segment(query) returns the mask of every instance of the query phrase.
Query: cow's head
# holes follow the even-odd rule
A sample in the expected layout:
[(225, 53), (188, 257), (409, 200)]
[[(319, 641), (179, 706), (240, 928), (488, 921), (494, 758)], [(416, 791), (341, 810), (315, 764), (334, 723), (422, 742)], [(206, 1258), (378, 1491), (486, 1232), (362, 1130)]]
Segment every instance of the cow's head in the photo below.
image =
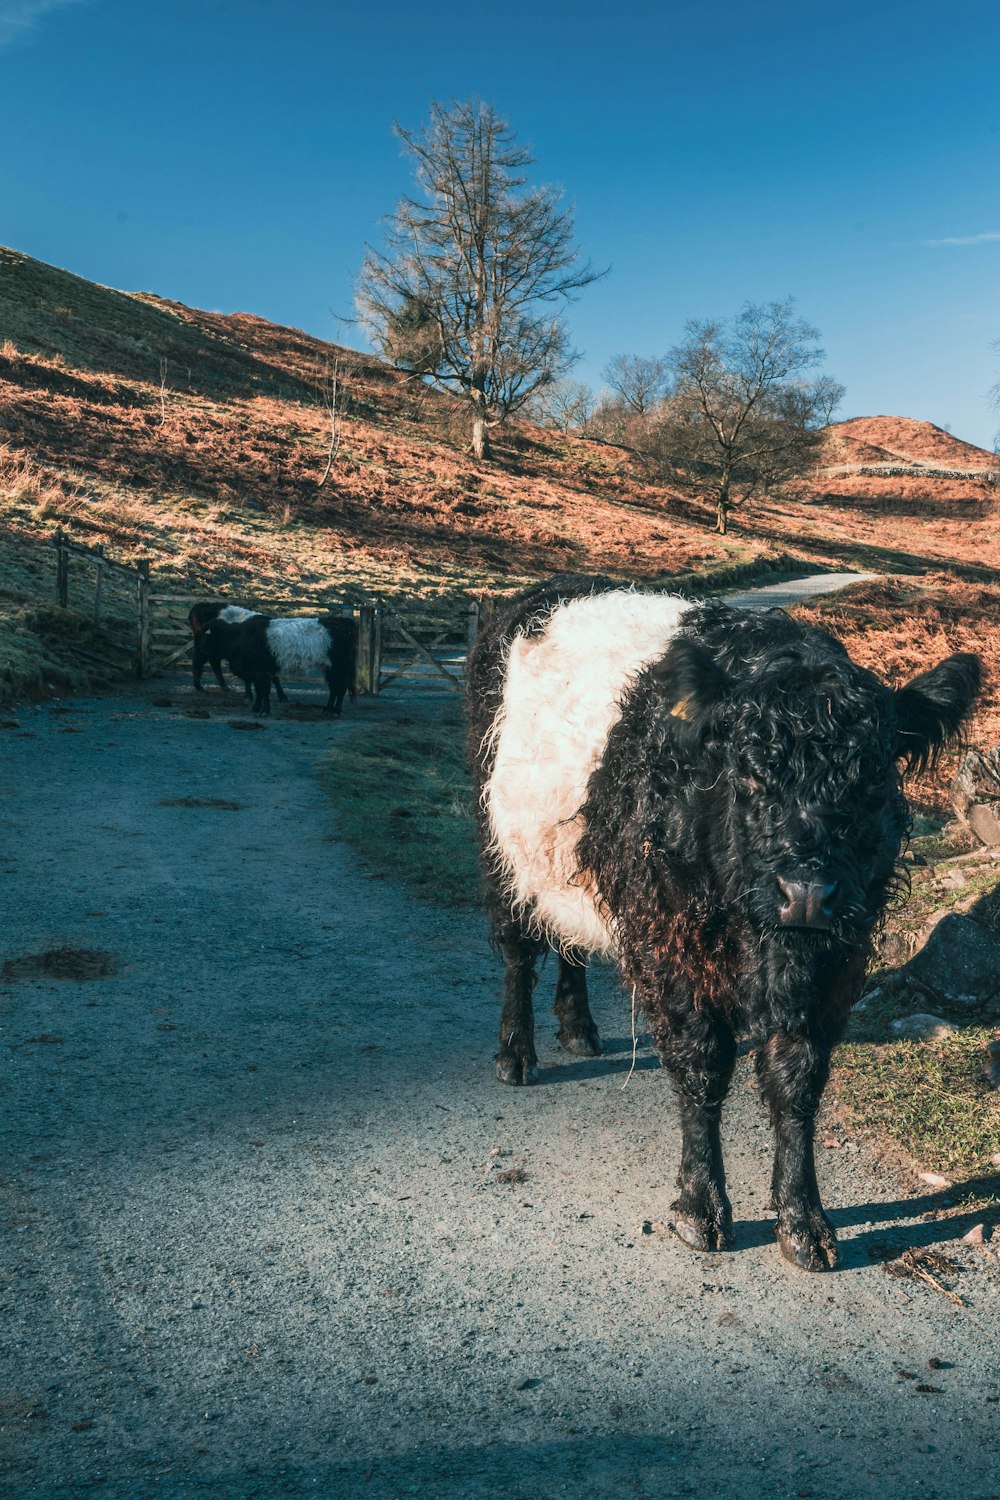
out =
[(901, 781), (906, 770), (926, 770), (968, 716), (980, 685), (980, 662), (974, 655), (956, 654), (894, 691), (851, 661), (842, 647), (823, 632), (812, 630), (783, 638), (748, 664), (744, 673), (728, 672), (694, 640), (678, 638), (661, 667), (669, 687), (679, 737), (686, 740), (694, 768), (704, 767), (705, 811), (719, 822), (708, 838), (714, 877), (744, 909), (754, 930), (791, 941), (810, 936), (856, 940), (878, 920), (890, 890), (909, 818)]

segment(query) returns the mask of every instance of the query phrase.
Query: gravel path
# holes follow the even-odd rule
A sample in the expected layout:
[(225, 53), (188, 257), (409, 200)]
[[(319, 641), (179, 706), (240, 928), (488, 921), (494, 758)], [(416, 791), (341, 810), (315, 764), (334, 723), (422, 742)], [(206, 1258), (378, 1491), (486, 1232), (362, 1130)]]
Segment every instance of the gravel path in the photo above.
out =
[[(739, 1248), (727, 1257), (694, 1256), (664, 1231), (679, 1146), (668, 1086), (644, 1044), (630, 1081), (629, 1007), (609, 973), (595, 976), (595, 1011), (608, 1053), (583, 1063), (556, 1049), (551, 965), (538, 986), (540, 1086), (506, 1091), (493, 1076), (499, 973), (478, 914), (443, 915), (361, 868), (336, 835), (336, 817), (313, 772), (322, 749), (344, 733), (389, 734), (405, 700), (387, 695), (331, 726), (298, 707), (257, 732), (235, 732), (244, 710), (208, 693), (209, 718), (182, 684), (156, 685), (22, 711), (0, 738), (1, 961), (60, 947), (112, 954), (115, 974), (83, 981), (15, 975), (0, 987), (5, 1072), (0, 1255), (0, 1492), (6, 1497), (125, 1497), (423, 1496), (878, 1496), (979, 1499), (998, 1495), (998, 1261), (953, 1242), (965, 1308), (883, 1271), (887, 1255), (957, 1237), (972, 1220), (923, 1221), (941, 1195), (916, 1197), (852, 1145), (820, 1152), (826, 1199), (842, 1238), (844, 1269), (834, 1276), (806, 1277), (780, 1261), (766, 1209), (770, 1138), (745, 1062), (735, 1082), (725, 1125)], [(240, 807), (168, 805), (183, 799), (237, 801)]]

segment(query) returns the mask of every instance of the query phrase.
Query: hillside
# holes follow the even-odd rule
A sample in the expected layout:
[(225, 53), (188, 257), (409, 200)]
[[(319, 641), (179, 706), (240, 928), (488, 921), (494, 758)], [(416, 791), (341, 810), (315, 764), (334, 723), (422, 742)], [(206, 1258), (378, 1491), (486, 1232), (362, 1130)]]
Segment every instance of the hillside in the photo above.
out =
[[(732, 534), (722, 539), (711, 530), (711, 507), (672, 493), (635, 455), (612, 445), (513, 423), (498, 441), (495, 463), (479, 464), (469, 454), (451, 401), (377, 359), (244, 314), (206, 313), (148, 294), (110, 290), (10, 250), (0, 250), (0, 499), (8, 544), (0, 580), (0, 629), (22, 649), (39, 628), (51, 658), (62, 626), (51, 621), (52, 554), (41, 546), (57, 526), (122, 558), (150, 557), (156, 587), (176, 594), (282, 595), (302, 600), (502, 593), (553, 571), (603, 572), (661, 583), (694, 572), (720, 578), (778, 563), (802, 569), (857, 567), (890, 577), (854, 614), (839, 605), (813, 609), (894, 679), (934, 652), (978, 646), (998, 667), (996, 489), (979, 476), (994, 458), (927, 423), (892, 417), (857, 418), (830, 427), (826, 463), (804, 493), (773, 496), (736, 515)], [(349, 402), (339, 452), (323, 487), (329, 428), (318, 385), (334, 362)], [(1000, 741), (1000, 711), (991, 697), (979, 732)], [(917, 646), (906, 622), (919, 599), (925, 620)], [(33, 683), (66, 682), (50, 665)], [(904, 469), (892, 477), (860, 471), (874, 467)], [(29, 680), (11, 669), (6, 691)]]
[[(517, 427), (507, 434), (495, 466), (479, 467), (452, 439), (453, 405), (377, 360), (244, 315), (207, 314), (154, 298), (112, 292), (8, 251), (0, 251), (0, 399), (6, 452), (1, 473), (22, 529), (62, 521), (83, 537), (155, 556), (160, 574), (208, 588), (237, 587), (263, 579), (309, 588), (395, 593), (409, 588), (445, 592), (532, 577), (554, 569), (615, 569), (655, 575), (745, 559), (761, 550), (737, 539), (721, 548), (697, 526), (664, 529), (663, 493), (615, 449)], [(349, 404), (340, 451), (328, 483), (320, 490), (328, 432), (317, 384), (330, 360), (337, 360)], [(162, 403), (160, 361), (166, 361)]]

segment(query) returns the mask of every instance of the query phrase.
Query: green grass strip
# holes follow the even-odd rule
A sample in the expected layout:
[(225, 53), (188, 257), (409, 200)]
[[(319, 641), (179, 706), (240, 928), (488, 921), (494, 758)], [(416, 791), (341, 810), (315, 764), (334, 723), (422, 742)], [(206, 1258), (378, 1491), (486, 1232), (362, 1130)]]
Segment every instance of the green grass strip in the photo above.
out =
[(338, 831), (367, 862), (416, 889), (421, 896), (447, 906), (473, 905), (479, 898), (480, 879), (471, 808), (471, 792), (465, 761), (464, 717), (457, 704), (428, 720), (381, 720), (377, 727), (360, 725), (329, 752), (321, 774), (335, 807)]

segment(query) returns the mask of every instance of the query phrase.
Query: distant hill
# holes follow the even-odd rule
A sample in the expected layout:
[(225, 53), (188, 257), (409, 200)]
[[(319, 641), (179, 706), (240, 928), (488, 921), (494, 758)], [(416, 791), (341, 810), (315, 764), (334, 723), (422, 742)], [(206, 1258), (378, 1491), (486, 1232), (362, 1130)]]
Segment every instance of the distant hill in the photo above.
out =
[(1000, 470), (1000, 458), (995, 454), (959, 439), (943, 429), (929, 422), (894, 416), (858, 417), (832, 425), (827, 429), (824, 456), (827, 466), (858, 465), (905, 466), (957, 470), (975, 473)]

